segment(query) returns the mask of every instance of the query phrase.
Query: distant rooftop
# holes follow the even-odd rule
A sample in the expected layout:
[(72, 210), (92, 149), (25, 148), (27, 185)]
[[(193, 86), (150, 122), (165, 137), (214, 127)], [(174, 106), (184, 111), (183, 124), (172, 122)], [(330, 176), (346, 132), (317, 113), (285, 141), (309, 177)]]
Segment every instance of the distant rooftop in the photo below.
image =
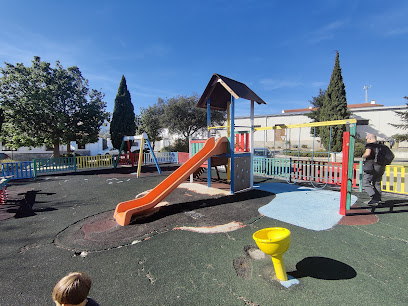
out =
[[(373, 100), (369, 103), (349, 104), (347, 105), (348, 109), (359, 108), (367, 108), (378, 107), (382, 107), (385, 105), (380, 104), (376, 104), (376, 102), (377, 101)], [(310, 112), (315, 110), (318, 108), (314, 107), (311, 106), (307, 108), (295, 109), (282, 110), (282, 113), (299, 113)]]

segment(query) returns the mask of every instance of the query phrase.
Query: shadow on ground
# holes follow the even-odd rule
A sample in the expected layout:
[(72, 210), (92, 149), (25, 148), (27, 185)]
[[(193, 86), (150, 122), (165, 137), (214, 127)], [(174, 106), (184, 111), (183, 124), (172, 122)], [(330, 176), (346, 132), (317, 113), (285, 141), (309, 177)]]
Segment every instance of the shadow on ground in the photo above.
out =
[(302, 260), (296, 264), (296, 271), (289, 272), (287, 273), (297, 279), (305, 277), (310, 277), (318, 279), (329, 280), (338, 280), (351, 279), (357, 276), (357, 272), (350, 266), (344, 263), (330, 258), (320, 257), (307, 257)]
[(205, 199), (201, 199), (189, 202), (179, 203), (174, 205), (164, 206), (160, 207), (160, 210), (154, 214), (143, 218), (139, 218), (131, 222), (131, 224), (144, 224), (156, 221), (169, 216), (190, 211), (190, 212), (199, 209), (206, 207), (222, 206), (223, 205), (244, 201), (260, 199), (271, 196), (271, 193), (263, 191), (257, 190), (251, 190), (251, 191), (240, 193), (233, 195), (216, 198)]
[(58, 209), (51, 207), (45, 207), (37, 209), (33, 208), (35, 203), (47, 203), (45, 202), (36, 202), (36, 198), (37, 194), (49, 195), (53, 195), (56, 193), (42, 193), (41, 190), (32, 190), (24, 193), (17, 194), (20, 196), (23, 196), (23, 198), (12, 201), (10, 201), (11, 208), (7, 209), (7, 213), (15, 213), (14, 218), (23, 218), (27, 217), (34, 216), (39, 212), (54, 211)]

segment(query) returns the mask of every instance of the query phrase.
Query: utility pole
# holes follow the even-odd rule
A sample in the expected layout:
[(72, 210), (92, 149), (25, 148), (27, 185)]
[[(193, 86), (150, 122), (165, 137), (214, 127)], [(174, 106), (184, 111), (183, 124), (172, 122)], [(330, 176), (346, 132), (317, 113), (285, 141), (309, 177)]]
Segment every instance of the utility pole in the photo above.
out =
[(371, 88), (371, 85), (365, 85), (363, 88), (364, 91), (365, 89), (365, 103), (368, 103), (368, 89)]

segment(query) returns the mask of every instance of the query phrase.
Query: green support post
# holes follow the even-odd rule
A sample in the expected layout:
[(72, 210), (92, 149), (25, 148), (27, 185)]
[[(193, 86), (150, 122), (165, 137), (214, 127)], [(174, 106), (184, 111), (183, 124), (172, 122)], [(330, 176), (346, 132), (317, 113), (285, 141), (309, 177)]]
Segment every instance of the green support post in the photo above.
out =
[(77, 160), (75, 156), (71, 157), (74, 159), (74, 172), (77, 172)]
[(113, 154), (113, 160), (114, 168), (118, 168), (117, 167), (119, 161), (119, 157), (120, 158), (124, 143), (124, 141), (123, 139), (120, 147), (119, 153), (116, 159), (116, 162)]
[(352, 188), (353, 174), (354, 154), (355, 141), (356, 133), (356, 123), (351, 123), (350, 126), (350, 134), (349, 151), (348, 170), (347, 187), (346, 208), (348, 210), (350, 209), (351, 203), (351, 194)]
[(37, 177), (37, 166), (36, 159), (33, 159), (33, 172), (34, 178), (36, 181)]
[(363, 190), (362, 184), (363, 172), (363, 163), (362, 159), (359, 163), (359, 192), (362, 192)]

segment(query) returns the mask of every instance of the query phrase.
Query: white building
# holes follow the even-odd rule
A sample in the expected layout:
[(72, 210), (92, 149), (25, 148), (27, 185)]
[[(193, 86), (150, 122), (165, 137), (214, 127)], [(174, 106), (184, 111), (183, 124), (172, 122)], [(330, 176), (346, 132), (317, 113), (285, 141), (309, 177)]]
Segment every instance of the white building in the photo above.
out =
[[(352, 114), (351, 118), (358, 119), (357, 132), (361, 138), (365, 139), (365, 135), (369, 133), (377, 134), (378, 140), (387, 142), (391, 140), (393, 135), (405, 132), (392, 126), (391, 123), (396, 124), (402, 124), (403, 122), (399, 116), (394, 111), (408, 111), (407, 105), (395, 106), (386, 106), (377, 104), (373, 100), (371, 103), (353, 104), (347, 105)], [(290, 141), (292, 147), (297, 147), (312, 148), (314, 139), (315, 150), (320, 148), (320, 138), (312, 136), (313, 130), (309, 127), (305, 128), (283, 129), (260, 131), (256, 131), (254, 138), (254, 147), (284, 148), (287, 145), (285, 141)], [(312, 120), (305, 115), (313, 109), (309, 108), (302, 109), (283, 110), (281, 114), (276, 114), (255, 116), (254, 121), (255, 127), (266, 127), (296, 124), (312, 122)], [(249, 131), (250, 127), (250, 117), (248, 116), (235, 118), (236, 131)], [(407, 143), (400, 143), (399, 148), (408, 147)], [(216, 133), (220, 135), (226, 135), (225, 131)]]
[[(352, 118), (358, 119), (357, 134), (364, 139), (367, 133), (372, 133), (376, 134), (379, 140), (387, 142), (391, 140), (393, 135), (405, 132), (392, 126), (391, 123), (396, 124), (400, 124), (404, 123), (394, 111), (408, 111), (407, 105), (393, 106), (385, 106), (377, 103), (373, 99), (372, 103), (352, 104), (347, 105), (352, 114)], [(311, 128), (297, 128), (293, 129), (288, 129), (259, 131), (255, 132), (254, 141), (254, 147), (267, 147), (273, 150), (286, 149), (289, 141), (292, 148), (302, 147), (306, 149), (310, 149), (314, 146), (316, 150), (322, 149), (319, 137), (313, 137)], [(313, 121), (305, 115), (313, 109), (309, 108), (285, 110), (280, 114), (263, 115), (255, 116), (254, 121), (255, 127), (269, 127), (273, 126), (306, 123)], [(20, 148), (16, 151), (9, 151), (2, 147), (0, 142), (0, 150), (10, 155), (13, 154), (13, 159), (20, 160), (28, 160), (17, 155), (23, 154), (29, 156), (29, 160), (35, 157), (50, 157), (52, 154), (52, 149), (48, 149), (44, 146), (40, 148), (32, 148), (24, 147)], [(100, 151), (108, 147), (112, 147), (110, 139), (99, 138), (98, 142), (81, 146), (75, 142), (71, 142), (71, 149), (81, 155), (95, 155)], [(159, 151), (173, 143), (178, 137), (169, 133), (168, 129), (164, 129), (162, 135), (162, 140), (155, 142), (155, 151)], [(250, 116), (235, 117), (236, 132), (250, 130)], [(393, 147), (397, 157), (408, 157), (408, 143), (405, 142), (397, 144)], [(227, 131), (223, 130), (212, 130), (211, 133), (217, 136), (225, 136)], [(205, 131), (194, 136), (197, 138), (205, 138), (207, 132)], [(61, 146), (59, 150), (63, 153), (67, 151), (67, 146)]]

